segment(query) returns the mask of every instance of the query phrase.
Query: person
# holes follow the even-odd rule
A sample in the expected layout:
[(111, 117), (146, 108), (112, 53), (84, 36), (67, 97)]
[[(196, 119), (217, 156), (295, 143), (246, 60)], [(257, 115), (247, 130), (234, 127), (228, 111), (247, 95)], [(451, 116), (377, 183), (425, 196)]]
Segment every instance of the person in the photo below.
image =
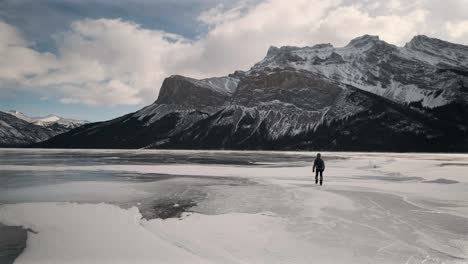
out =
[(323, 160), (321, 159), (321, 155), (322, 154), (318, 153), (313, 165), (313, 169), (312, 172), (316, 172), (315, 178), (315, 182), (317, 185), (318, 181), (318, 177), (320, 174), (320, 185), (322, 185), (323, 179), (323, 172), (325, 169), (325, 164)]

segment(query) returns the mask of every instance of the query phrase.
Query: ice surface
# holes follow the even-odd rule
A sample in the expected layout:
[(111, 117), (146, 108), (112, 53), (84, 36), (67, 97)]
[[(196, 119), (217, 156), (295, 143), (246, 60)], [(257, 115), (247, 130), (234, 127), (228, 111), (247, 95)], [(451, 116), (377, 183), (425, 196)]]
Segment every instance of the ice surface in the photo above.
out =
[[(302, 152), (233, 152), (211, 151), (118, 151), (0, 150), (0, 156), (5, 157), (0, 163), (0, 203), (6, 203), (0, 207), (0, 223), (30, 228), (26, 250), (17, 259), (17, 263), (147, 263), (440, 263), (468, 263), (468, 155), (461, 154), (323, 153), (327, 168), (324, 174), (324, 186), (315, 185), (310, 167), (314, 153)], [(195, 205), (179, 218), (159, 219), (143, 218), (161, 199), (173, 205), (192, 200)]]
[(151, 195), (150, 193), (134, 188), (131, 184), (127, 183), (111, 182), (82, 181), (80, 182), (69, 182), (65, 183), (44, 185), (11, 189), (7, 189), (0, 194), (0, 199), (4, 201), (15, 202), (33, 201), (38, 202), (58, 201), (91, 202), (99, 201), (102, 202), (112, 202), (134, 200), (142, 199)]
[(105, 204), (41, 203), (26, 203), (14, 205), (6, 205), (1, 208), (0, 221), (8, 225), (20, 225), (33, 231), (28, 234), (28, 245), (25, 251), (15, 262), (20, 263), (166, 263), (203, 263), (202, 259), (187, 251), (179, 248), (176, 244), (168, 243), (161, 237), (155, 236), (141, 225), (140, 220), (141, 216), (136, 207), (125, 210), (113, 205)]

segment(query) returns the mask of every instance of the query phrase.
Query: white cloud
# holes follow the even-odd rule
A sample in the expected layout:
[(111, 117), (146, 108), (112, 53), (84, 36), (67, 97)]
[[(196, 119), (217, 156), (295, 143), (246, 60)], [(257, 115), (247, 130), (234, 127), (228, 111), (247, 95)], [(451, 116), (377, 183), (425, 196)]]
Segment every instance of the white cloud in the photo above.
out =
[(21, 34), (18, 29), (0, 21), (0, 89), (33, 89), (52, 99), (59, 100), (63, 103), (80, 103), (94, 105), (138, 104), (149, 103), (155, 100), (160, 86), (164, 78), (173, 74), (181, 74), (199, 78), (227, 74), (238, 69), (247, 69), (264, 56), (269, 46), (296, 45), (301, 46), (322, 43), (332, 43), (338, 46), (344, 45), (353, 38), (365, 34), (380, 35), (382, 39), (394, 44), (402, 45), (416, 34), (424, 34), (464, 43), (468, 42), (468, 21), (459, 18), (468, 15), (468, 9), (461, 6), (468, 0), (452, 0), (450, 6), (459, 6), (454, 20), (432, 0), (421, 1), (317, 0), (267, 0), (256, 4), (246, 1), (233, 8), (227, 9), (221, 5), (201, 13), (198, 19), (209, 28), (208, 32), (194, 40), (188, 40), (180, 36), (161, 31), (146, 29), (132, 22), (115, 19), (88, 19), (75, 21), (67, 32), (58, 33), (55, 38), (58, 51), (54, 54), (37, 51)]
[(62, 87), (63, 93), (68, 96), (60, 99), (60, 102), (67, 104), (73, 104), (82, 103), (90, 105), (96, 105), (103, 104), (107, 105), (118, 104), (124, 105), (129, 103), (129, 105), (142, 103), (142, 100), (138, 93), (141, 91), (133, 88), (119, 80), (108, 80), (110, 81), (96, 82), (98, 83), (92, 82), (85, 83), (80, 86), (74, 85), (65, 85)]
[(198, 20), (210, 26), (215, 26), (222, 23), (239, 18), (242, 14), (248, 7), (245, 2), (235, 7), (224, 11), (224, 6), (225, 5), (221, 4), (213, 8), (211, 8), (203, 12), (198, 16)]
[(385, 41), (395, 44), (402, 44), (410, 39), (420, 31), (423, 31), (427, 15), (427, 11), (420, 9), (415, 10), (404, 15), (393, 15), (371, 16), (366, 12), (357, 6), (349, 6), (345, 7), (340, 7), (328, 13), (326, 18), (322, 22), (322, 27), (319, 35), (324, 35), (328, 32), (333, 32), (336, 42), (343, 44), (351, 39), (365, 34), (378, 35)]
[[(228, 19), (218, 23), (205, 36), (194, 45), (201, 54), (201, 60), (189, 63), (190, 67), (197, 63), (200, 70), (213, 72), (216, 76), (237, 69), (247, 69), (264, 56), (269, 46), (274, 45), (278, 46), (287, 45), (305, 45), (315, 42), (314, 33), (319, 27), (321, 20), (329, 10), (337, 6), (340, 2), (335, 0), (296, 0), (292, 1), (270, 0), (251, 7), (234, 18), (227, 14)], [(217, 16), (212, 14), (213, 17), (224, 17), (223, 13)], [(230, 14), (230, 10), (225, 12)]]
[(0, 21), (0, 84), (6, 82), (12, 81), (23, 78), (26, 76), (32, 76), (38, 74), (44, 74), (49, 69), (54, 69), (56, 66), (56, 59), (54, 55), (49, 53), (41, 53), (34, 50), (29, 47), (29, 43), (23, 37), (18, 30), (10, 25)]
[(61, 92), (74, 99), (65, 98), (62, 102), (82, 102), (86, 104), (135, 104), (146, 103), (148, 98), (154, 99), (155, 93), (163, 78), (170, 74), (174, 70), (170, 64), (178, 62), (170, 58), (176, 54), (178, 50), (189, 45), (181, 37), (160, 31), (144, 29), (134, 23), (117, 20), (98, 19), (78, 21), (72, 24), (70, 30), (57, 37), (57, 41), (59, 48), (58, 56), (61, 67), (55, 71), (29, 80), (30, 85), (53, 86), (61, 85)]
[(446, 25), (447, 30), (449, 35), (454, 38), (456, 39), (464, 37), (468, 37), (468, 20), (463, 20), (465, 21), (455, 22), (447, 22)]
[[(177, 58), (172, 57), (178, 54), (178, 50), (189, 45), (184, 39), (178, 36), (159, 31), (143, 29), (134, 23), (118, 20), (99, 19), (78, 21), (72, 24), (70, 30), (57, 36), (58, 54), (54, 55), (49, 53), (40, 53), (31, 48), (15, 29), (4, 23), (0, 23), (1, 37), (0, 53), (4, 59), (0, 65), (0, 79), (5, 82), (9, 81), (9, 88), (14, 80), (18, 86), (24, 86), (34, 89), (40, 87), (58, 95), (61, 103), (106, 104), (134, 104), (147, 103), (149, 98), (153, 100), (163, 78), (175, 71), (172, 64), (177, 62)], [(184, 55), (182, 50), (180, 56)]]

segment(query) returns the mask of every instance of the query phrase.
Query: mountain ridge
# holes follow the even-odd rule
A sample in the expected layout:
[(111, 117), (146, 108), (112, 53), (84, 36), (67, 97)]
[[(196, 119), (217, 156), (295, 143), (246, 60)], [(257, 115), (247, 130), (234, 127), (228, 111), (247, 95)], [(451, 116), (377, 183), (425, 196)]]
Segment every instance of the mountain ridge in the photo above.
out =
[(16, 110), (10, 110), (5, 112), (12, 115), (18, 118), (33, 124), (41, 126), (48, 127), (54, 129), (54, 126), (57, 130), (59, 128), (65, 131), (75, 128), (90, 121), (65, 118), (55, 114), (49, 114), (45, 116), (36, 117), (32, 117), (28, 116), (21, 112)]
[(88, 121), (75, 120), (73, 119), (66, 119), (59, 116), (51, 114), (43, 117), (30, 117), (19, 111), (14, 110), (10, 110), (6, 112), (0, 112), (0, 146), (13, 147), (23, 146), (46, 140), (56, 135), (63, 133), (80, 126)]
[(297, 149), (419, 151), (467, 151), (468, 147), (466, 134), (468, 123), (464, 118), (468, 112), (468, 47), (422, 36), (416, 36), (402, 48), (387, 43), (376, 36), (364, 35), (350, 41), (346, 46), (336, 48), (330, 44), (321, 44), (305, 47), (270, 47), (264, 59), (247, 71), (237, 71), (230, 75), (199, 80), (179, 75), (169, 76), (162, 84), (159, 96), (154, 103), (140, 110), (110, 121), (86, 125), (34, 146), (37, 147), (130, 148), (273, 149)]
[(57, 135), (57, 132), (51, 129), (42, 126), (36, 125), (22, 119), (18, 118), (14, 115), (4, 112), (0, 111), (0, 147), (12, 147), (25, 146), (37, 142), (43, 141), (56, 135)]

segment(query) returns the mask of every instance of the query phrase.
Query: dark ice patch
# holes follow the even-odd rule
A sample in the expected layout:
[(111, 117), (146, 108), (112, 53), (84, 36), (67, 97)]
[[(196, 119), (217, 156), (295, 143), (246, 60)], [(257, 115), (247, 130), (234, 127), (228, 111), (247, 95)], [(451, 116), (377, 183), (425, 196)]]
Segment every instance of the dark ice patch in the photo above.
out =
[(197, 203), (190, 199), (173, 199), (167, 198), (169, 199), (163, 199), (155, 201), (151, 207), (142, 210), (142, 214), (143, 218), (147, 219), (162, 218), (160, 219), (174, 218), (180, 218), (183, 212), (188, 212), (189, 209), (197, 205)]
[(439, 166), (441, 167), (448, 166), (468, 166), (468, 163), (441, 163)]
[(411, 181), (421, 181), (425, 179), (421, 177), (415, 177), (397, 176), (357, 176), (359, 177), (354, 177), (354, 179), (370, 179), (375, 180), (390, 181), (394, 182)]
[(22, 253), (26, 246), (27, 234), (27, 230), (20, 227), (14, 226), (8, 226), (0, 224), (0, 264), (8, 264), (13, 263), (16, 258)]
[(444, 178), (440, 178), (438, 179), (427, 181), (422, 181), (425, 183), (430, 183), (447, 184), (454, 184), (459, 183), (458, 181), (446, 179)]

